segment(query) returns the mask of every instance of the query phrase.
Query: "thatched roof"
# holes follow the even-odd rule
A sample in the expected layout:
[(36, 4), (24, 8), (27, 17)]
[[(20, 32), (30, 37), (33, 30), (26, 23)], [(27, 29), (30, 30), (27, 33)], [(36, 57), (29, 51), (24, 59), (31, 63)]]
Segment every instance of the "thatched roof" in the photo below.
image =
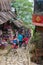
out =
[(11, 0), (0, 0), (0, 24), (2, 24), (6, 22), (11, 19), (15, 18), (16, 16), (15, 17), (16, 14), (12, 12), (11, 13), (11, 8), (10, 3), (11, 5)]
[(6, 22), (11, 19), (15, 20), (13, 22), (16, 26), (20, 27), (24, 26), (23, 25), (22, 21), (16, 20), (13, 19), (16, 17), (16, 14), (12, 12), (11, 13), (11, 8), (10, 3), (11, 5), (11, 0), (0, 0), (0, 24), (2, 24)]
[(13, 12), (9, 11), (7, 12), (0, 12), (0, 24), (2, 24), (6, 22), (11, 19), (15, 18), (15, 14)]
[(0, 0), (0, 10), (2, 11), (6, 11), (10, 10), (11, 6), (10, 7), (11, 1), (12, 0)]
[(21, 27), (23, 26), (23, 21), (19, 20), (14, 20), (13, 22), (16, 26), (20, 28)]

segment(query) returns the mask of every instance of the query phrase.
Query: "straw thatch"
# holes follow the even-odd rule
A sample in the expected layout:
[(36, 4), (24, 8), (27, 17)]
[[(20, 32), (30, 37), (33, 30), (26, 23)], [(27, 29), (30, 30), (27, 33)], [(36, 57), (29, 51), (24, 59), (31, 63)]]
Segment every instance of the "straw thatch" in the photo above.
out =
[(11, 19), (15, 18), (16, 16), (15, 12), (13, 12), (11, 11), (11, 7), (10, 3), (11, 5), (11, 0), (0, 0), (0, 24), (2, 24), (6, 22)]
[(6, 22), (11, 19), (15, 18), (15, 14), (13, 12), (9, 11), (7, 12), (0, 12), (0, 24), (2, 24)]
[(14, 23), (18, 28), (19, 26), (19, 28), (23, 26), (23, 21), (19, 20), (16, 20), (12, 22)]
[(11, 5), (11, 0), (0, 0), (0, 11), (9, 11), (11, 8), (10, 3)]
[(12, 22), (18, 27), (22, 27), (23, 25), (22, 21), (16, 20), (13, 19), (16, 18), (16, 14), (15, 13), (11, 11), (11, 5), (10, 7), (11, 1), (12, 0), (0, 0), (0, 24), (2, 24), (6, 22), (11, 19), (15, 20)]

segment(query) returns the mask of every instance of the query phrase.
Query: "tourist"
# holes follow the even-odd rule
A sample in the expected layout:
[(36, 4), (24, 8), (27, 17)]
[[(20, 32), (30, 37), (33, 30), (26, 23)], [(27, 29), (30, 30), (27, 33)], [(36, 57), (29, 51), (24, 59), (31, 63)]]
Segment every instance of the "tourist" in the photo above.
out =
[(23, 40), (23, 36), (21, 32), (19, 32), (18, 37), (19, 43), (19, 47), (23, 46), (22, 45)]
[(23, 45), (25, 48), (25, 50), (28, 43), (29, 38), (25, 36), (23, 39)]

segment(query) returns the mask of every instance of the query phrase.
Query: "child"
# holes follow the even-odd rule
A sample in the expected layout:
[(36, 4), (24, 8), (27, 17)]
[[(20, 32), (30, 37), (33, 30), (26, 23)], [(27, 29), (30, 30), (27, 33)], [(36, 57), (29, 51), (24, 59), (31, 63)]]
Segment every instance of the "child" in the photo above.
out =
[(23, 40), (23, 45), (25, 48), (25, 50), (28, 43), (28, 37), (24, 37)]
[(18, 47), (18, 39), (16, 38), (16, 34), (13, 38), (13, 39), (12, 43), (13, 41), (12, 48), (17, 49)]
[(18, 35), (19, 45), (19, 47), (22, 47), (23, 36), (20, 32)]

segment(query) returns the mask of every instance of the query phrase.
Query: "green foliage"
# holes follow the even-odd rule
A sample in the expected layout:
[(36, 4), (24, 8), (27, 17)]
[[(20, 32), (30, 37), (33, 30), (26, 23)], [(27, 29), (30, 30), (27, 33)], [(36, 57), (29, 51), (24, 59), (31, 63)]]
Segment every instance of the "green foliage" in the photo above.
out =
[(30, 42), (34, 44), (34, 43), (38, 43), (40, 39), (41, 38), (40, 33), (35, 33), (32, 38)]
[[(30, 0), (18, 0), (14, 1), (16, 2), (12, 1), (12, 7), (15, 7), (17, 11), (17, 18), (23, 20), (26, 24), (26, 25), (29, 24), (31, 25), (30, 21), (31, 23), (32, 21), (32, 9), (33, 5), (32, 4), (34, 3), (30, 2), (28, 1)], [(26, 22), (27, 22), (28, 23), (26, 23)]]
[(42, 48), (43, 46), (43, 33), (39, 32), (41, 33), (37, 32), (36, 32), (30, 41), (30, 43), (35, 45), (36, 48)]

